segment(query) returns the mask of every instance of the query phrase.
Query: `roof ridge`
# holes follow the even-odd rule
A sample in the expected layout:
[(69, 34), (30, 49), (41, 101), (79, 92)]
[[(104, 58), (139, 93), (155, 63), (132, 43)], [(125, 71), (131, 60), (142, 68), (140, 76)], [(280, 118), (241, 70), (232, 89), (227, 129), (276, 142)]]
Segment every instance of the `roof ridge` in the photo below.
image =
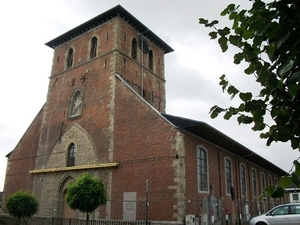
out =
[(54, 48), (92, 29), (97, 26), (106, 22), (118, 16), (122, 18), (139, 32), (142, 33), (146, 30), (148, 30), (146, 34), (142, 34), (149, 39), (159, 47), (167, 53), (174, 51), (171, 47), (160, 38), (147, 27), (142, 23), (135, 17), (119, 4), (116, 6), (102, 13), (83, 23), (79, 25), (57, 37), (44, 44), (52, 48)]

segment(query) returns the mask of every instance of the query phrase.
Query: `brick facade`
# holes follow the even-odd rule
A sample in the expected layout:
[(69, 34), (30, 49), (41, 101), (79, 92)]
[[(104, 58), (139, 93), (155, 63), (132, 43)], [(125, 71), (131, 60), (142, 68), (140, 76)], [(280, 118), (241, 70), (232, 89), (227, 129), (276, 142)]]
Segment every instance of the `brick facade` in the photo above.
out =
[[(83, 171), (89, 171), (92, 175), (101, 177), (106, 187), (109, 202), (94, 212), (93, 218), (121, 220), (128, 217), (136, 220), (167, 221), (171, 223), (183, 223), (186, 214), (201, 215), (201, 199), (212, 194), (212, 189), (202, 192), (198, 190), (197, 150), (200, 145), (208, 154), (208, 182), (214, 186), (213, 190), (216, 197), (222, 200), (220, 219), (228, 212), (232, 212), (231, 194), (226, 193), (225, 168), (225, 159), (230, 158), (232, 165), (232, 179), (238, 201), (243, 202), (259, 203), (253, 193), (251, 178), (252, 168), (257, 172), (257, 189), (261, 192), (260, 176), (262, 172), (268, 177), (279, 179), (280, 175), (235, 154), (231, 151), (193, 134), (175, 125), (165, 117), (165, 95), (164, 54), (173, 50), (120, 6), (118, 6), (46, 44), (54, 49), (53, 63), (48, 90), (47, 101), (14, 150), (8, 156), (8, 160), (4, 192), (4, 197), (20, 189), (31, 191), (36, 195), (40, 203), (38, 217), (66, 217), (63, 199), (68, 184), (80, 176)], [(240, 190), (240, 166), (242, 162), (246, 169), (247, 196), (242, 196)], [(75, 166), (68, 167), (69, 148), (73, 143), (76, 149)], [(91, 57), (92, 40), (95, 36), (98, 40), (95, 57)], [(144, 55), (139, 47), (142, 39), (147, 46), (150, 52)], [(127, 204), (124, 200), (127, 195), (133, 198), (136, 205)], [(72, 49), (72, 66), (67, 67), (70, 49)], [(137, 41), (137, 52), (133, 59), (133, 41)], [(257, 214), (260, 207), (252, 207), (250, 213)], [(74, 106), (80, 108), (74, 115)], [(235, 213), (240, 210), (235, 204)], [(267, 199), (269, 205), (275, 203)], [(80, 213), (74, 213), (75, 217), (79, 217)], [(146, 206), (146, 198), (150, 203)], [(125, 215), (125, 211), (133, 214)]]
[(31, 124), (29, 128), (28, 128), (19, 142), (11, 153), (7, 155), (8, 159), (6, 171), (6, 177), (4, 186), (3, 197), (3, 204), (7, 195), (15, 192), (21, 189), (29, 191), (32, 191), (33, 187), (33, 176), (29, 174), (29, 170), (35, 169), (35, 161), (36, 159), (39, 140), (39, 130), (41, 126), (41, 123), (43, 115), (43, 110), (42, 108)]

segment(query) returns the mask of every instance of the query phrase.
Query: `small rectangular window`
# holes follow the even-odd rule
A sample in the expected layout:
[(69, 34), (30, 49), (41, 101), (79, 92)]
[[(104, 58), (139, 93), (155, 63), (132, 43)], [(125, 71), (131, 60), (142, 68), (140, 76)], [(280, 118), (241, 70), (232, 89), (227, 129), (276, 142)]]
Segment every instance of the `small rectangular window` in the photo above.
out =
[(299, 197), (298, 193), (295, 193), (291, 196), (293, 196), (293, 201), (299, 201)]

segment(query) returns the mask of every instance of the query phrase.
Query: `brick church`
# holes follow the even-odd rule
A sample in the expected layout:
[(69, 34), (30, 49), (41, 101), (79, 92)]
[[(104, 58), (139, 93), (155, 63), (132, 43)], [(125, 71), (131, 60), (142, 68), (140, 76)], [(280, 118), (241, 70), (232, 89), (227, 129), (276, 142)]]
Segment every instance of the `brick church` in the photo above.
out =
[(173, 52), (172, 48), (121, 6), (118, 5), (50, 41), (45, 44), (54, 50), (53, 62), (46, 101), (17, 145), (7, 156), (8, 161), (3, 196), (3, 203), (7, 196), (21, 189), (27, 190), (36, 196), (40, 204), (39, 211), (35, 216), (57, 218), (82, 218), (82, 213), (70, 210), (64, 201), (67, 186), (87, 170), (92, 176), (101, 177), (107, 192), (108, 202), (93, 213), (92, 219), (100, 219), (138, 221), (150, 220), (153, 224), (183, 224), (190, 217), (202, 224), (219, 223), (235, 215), (243, 220), (263, 212), (277, 204), (285, 202), (286, 198), (272, 199), (267, 196), (261, 201), (258, 197), (264, 188), (277, 182), (286, 172), (206, 123), (166, 114), (165, 110), (166, 104), (164, 64), (164, 55)]

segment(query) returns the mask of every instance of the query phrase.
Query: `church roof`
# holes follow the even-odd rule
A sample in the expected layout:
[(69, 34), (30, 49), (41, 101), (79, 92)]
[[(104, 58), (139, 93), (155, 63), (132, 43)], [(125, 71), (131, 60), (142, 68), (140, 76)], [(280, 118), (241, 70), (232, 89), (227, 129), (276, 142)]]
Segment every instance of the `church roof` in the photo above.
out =
[(131, 14), (120, 5), (117, 5), (109, 10), (97, 16), (78, 26), (65, 33), (50, 41), (45, 44), (52, 48), (54, 48), (80, 35), (110, 20), (115, 17), (121, 17), (132, 26), (139, 32), (141, 33), (152, 42), (161, 48), (167, 53), (174, 51), (171, 47), (150, 30), (143, 24)]
[(167, 114), (161, 114), (174, 125), (194, 135), (204, 139), (232, 153), (241, 158), (251, 162), (268, 170), (282, 176), (287, 175), (287, 172), (283, 170), (269, 161), (257, 154), (241, 144), (229, 137), (213, 127), (206, 123), (201, 121), (198, 121), (180, 117)]

